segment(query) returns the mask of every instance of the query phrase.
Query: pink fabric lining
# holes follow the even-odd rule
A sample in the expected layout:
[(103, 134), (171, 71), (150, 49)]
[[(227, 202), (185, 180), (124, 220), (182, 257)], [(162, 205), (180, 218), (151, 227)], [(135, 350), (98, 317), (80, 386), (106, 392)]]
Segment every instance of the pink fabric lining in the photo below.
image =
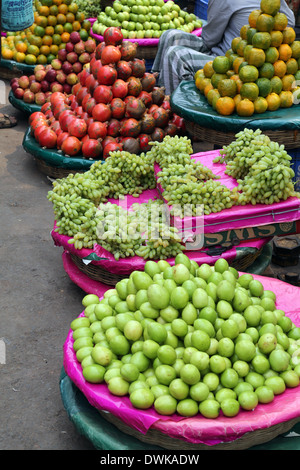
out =
[[(228, 418), (221, 413), (219, 417), (215, 419), (204, 418), (200, 415), (190, 418), (185, 418), (175, 414), (169, 417), (159, 415), (153, 408), (146, 410), (137, 410), (132, 406), (128, 397), (117, 397), (111, 394), (105, 384), (90, 384), (86, 382), (82, 374), (81, 365), (77, 360), (73, 348), (72, 332), (70, 329), (63, 347), (64, 357), (64, 367), (67, 375), (86, 397), (90, 404), (98, 409), (105, 410), (122, 420), (127, 425), (145, 434), (149, 428), (156, 429), (172, 437), (191, 443), (200, 443), (211, 446), (224, 442), (230, 442), (242, 437), (245, 433), (265, 428), (300, 417), (300, 387), (287, 389), (283, 394), (275, 396), (274, 402), (264, 405), (260, 404), (252, 411), (241, 411), (236, 417)], [(254, 278), (260, 280), (266, 289), (274, 291), (277, 296), (276, 307), (285, 311), (286, 315), (290, 317), (296, 326), (300, 326), (300, 312), (299, 297), (300, 289), (275, 279), (257, 275), (253, 275)], [(80, 316), (84, 315), (83, 311)]]

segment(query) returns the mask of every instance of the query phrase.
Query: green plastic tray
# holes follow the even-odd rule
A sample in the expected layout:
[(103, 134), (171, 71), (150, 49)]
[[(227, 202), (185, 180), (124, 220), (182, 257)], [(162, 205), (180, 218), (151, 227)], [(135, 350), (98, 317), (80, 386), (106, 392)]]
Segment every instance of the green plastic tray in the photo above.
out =
[(9, 101), (12, 105), (15, 108), (29, 115), (33, 113), (41, 110), (41, 106), (40, 106), (36, 104), (29, 104), (20, 99), (17, 99), (14, 95), (11, 89), (8, 96)]
[(171, 103), (173, 111), (185, 119), (201, 126), (223, 132), (237, 133), (246, 127), (255, 130), (259, 128), (262, 132), (267, 130), (276, 131), (288, 130), (289, 131), (300, 131), (300, 105), (294, 105), (290, 108), (286, 109), (281, 108), (276, 111), (253, 115), (249, 118), (240, 117), (235, 113), (229, 116), (220, 116), (209, 104), (205, 96), (201, 94), (195, 85), (195, 81), (182, 81), (171, 96)]
[(23, 63), (21, 63), (11, 60), (0, 59), (0, 67), (3, 67), (8, 69), (12, 71), (21, 72), (22, 72), (26, 75), (30, 75), (33, 74), (36, 63), (35, 65), (30, 65)]
[[(47, 164), (54, 167), (58, 168), (62, 168), (72, 170), (88, 171), (92, 164), (96, 162), (96, 160), (88, 160), (83, 158), (82, 156), (70, 157), (65, 156), (57, 150), (47, 149), (42, 148), (36, 141), (34, 137), (31, 135), (30, 128), (28, 128), (25, 133), (22, 144), (25, 151), (33, 156), (38, 159), (43, 160)], [(103, 163), (105, 162), (101, 161)]]

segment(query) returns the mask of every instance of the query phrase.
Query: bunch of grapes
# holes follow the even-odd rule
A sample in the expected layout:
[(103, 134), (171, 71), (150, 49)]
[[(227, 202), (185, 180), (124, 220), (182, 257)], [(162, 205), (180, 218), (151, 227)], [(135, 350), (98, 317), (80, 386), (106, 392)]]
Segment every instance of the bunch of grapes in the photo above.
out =
[(193, 152), (191, 141), (185, 136), (177, 136), (172, 137), (167, 135), (162, 142), (155, 141), (150, 143), (151, 145), (151, 149), (148, 153), (148, 158), (152, 160), (152, 163), (156, 162), (160, 168), (164, 168), (172, 163), (186, 165), (190, 164), (191, 160), (190, 156)]

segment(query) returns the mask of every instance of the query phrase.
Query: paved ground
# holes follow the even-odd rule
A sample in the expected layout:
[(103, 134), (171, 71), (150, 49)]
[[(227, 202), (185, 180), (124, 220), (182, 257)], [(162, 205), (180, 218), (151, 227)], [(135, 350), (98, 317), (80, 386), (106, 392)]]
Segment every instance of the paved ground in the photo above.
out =
[[(91, 443), (79, 434), (73, 423), (69, 420), (60, 396), (59, 381), (63, 358), (62, 349), (71, 322), (82, 310), (81, 301), (85, 293), (70, 281), (62, 266), (61, 249), (54, 246), (50, 234), (53, 223), (53, 209), (47, 198), (47, 193), (51, 188), (51, 182), (36, 168), (35, 161), (22, 149), (22, 139), (27, 126), (27, 119), (8, 104), (2, 106), (1, 112), (13, 113), (20, 121), (14, 129), (0, 130), (0, 190), (1, 212), (0, 235), (0, 310), (1, 314), (0, 339), (4, 341), (6, 349), (6, 364), (0, 364), (0, 388), (1, 392), (0, 409), (1, 422), (0, 450), (84, 450), (93, 449)], [(270, 267), (269, 274), (276, 275), (276, 267)], [(6, 95), (9, 89), (7, 85)]]

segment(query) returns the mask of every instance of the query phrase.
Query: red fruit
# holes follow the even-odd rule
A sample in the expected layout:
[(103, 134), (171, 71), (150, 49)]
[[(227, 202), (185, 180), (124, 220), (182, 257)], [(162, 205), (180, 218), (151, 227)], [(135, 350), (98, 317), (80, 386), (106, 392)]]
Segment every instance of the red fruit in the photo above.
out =
[(103, 65), (117, 63), (121, 58), (121, 53), (119, 48), (113, 45), (107, 45), (103, 48), (101, 56), (101, 61)]
[(136, 137), (140, 134), (141, 130), (141, 121), (139, 121), (133, 118), (129, 118), (125, 120), (124, 120), (120, 128), (120, 134), (125, 137)]
[(102, 122), (98, 121), (95, 121), (88, 125), (88, 134), (91, 139), (104, 139), (107, 135), (107, 123)]
[(57, 136), (54, 130), (50, 129), (50, 127), (46, 127), (38, 136), (38, 141), (41, 147), (51, 148), (55, 148), (56, 146), (57, 140)]
[(45, 117), (43, 113), (44, 112), (38, 111), (34, 112), (29, 116), (29, 125), (31, 125), (33, 121), (37, 118), (39, 118), (44, 121), (45, 121)]
[(111, 116), (111, 111), (110, 107), (106, 104), (102, 103), (98, 103), (94, 108), (92, 112), (92, 116), (95, 121), (99, 121), (104, 122), (110, 120)]
[(121, 98), (121, 99), (126, 97), (128, 93), (128, 83), (123, 80), (119, 78), (118, 77), (112, 86), (112, 91), (113, 97), (117, 98)]
[(78, 73), (78, 77), (80, 82), (82, 86), (86, 86), (86, 81), (87, 79), (90, 75), (89, 71), (86, 69), (80, 69), (82, 70)]
[(82, 87), (81, 83), (80, 82), (76, 83), (75, 85), (73, 85), (72, 89), (72, 93), (73, 95), (77, 95), (77, 93)]
[(93, 75), (96, 80), (99, 72), (99, 71), (103, 66), (101, 62), (101, 60), (96, 60), (91, 69)]
[(92, 111), (95, 105), (97, 104), (95, 99), (92, 97), (90, 98), (89, 98), (86, 104), (86, 108), (85, 111), (89, 114), (87, 115), (92, 116)]
[(79, 32), (75, 31), (74, 31), (70, 34), (69, 41), (74, 44), (75, 44), (79, 42), (80, 42), (81, 38)]
[(173, 137), (178, 133), (178, 129), (176, 125), (170, 122), (169, 122), (165, 128), (164, 129), (166, 135), (171, 135), (169, 136)]
[(109, 65), (104, 65), (98, 70), (97, 77), (99, 84), (108, 85), (112, 85), (115, 81), (117, 78), (117, 73), (116, 69)]
[(162, 104), (165, 98), (165, 88), (163, 87), (157, 87), (155, 86), (152, 91), (151, 94), (153, 102), (153, 103), (158, 105), (159, 107)]
[(164, 99), (164, 100), (161, 105), (161, 107), (165, 109), (170, 111), (170, 112), (172, 111), (170, 101), (168, 99)]
[(139, 154), (141, 149), (140, 150), (140, 146), (138, 138), (130, 137), (123, 137), (120, 142), (122, 143), (123, 149), (123, 150), (133, 154)]
[(77, 92), (76, 97), (77, 104), (81, 106), (84, 98), (88, 95), (90, 96), (90, 95), (87, 88), (85, 87), (83, 87)]
[(148, 72), (147, 71), (141, 79), (142, 89), (143, 90), (151, 93), (156, 84), (156, 80), (155, 75)]
[(91, 74), (86, 78), (85, 83), (85, 85), (87, 88), (90, 94), (94, 94), (93, 93), (97, 85), (97, 82), (93, 74)]
[(119, 150), (120, 151), (123, 149), (122, 144), (115, 141), (113, 142), (111, 142), (107, 143), (103, 149), (103, 159), (105, 159), (109, 157), (110, 152), (117, 151)]
[(134, 43), (130, 41), (123, 41), (120, 47), (121, 57), (122, 60), (129, 61), (133, 60), (135, 58), (137, 50), (137, 43)]
[(73, 136), (69, 136), (62, 142), (61, 149), (64, 154), (68, 155), (69, 156), (74, 156), (79, 154), (81, 150), (81, 142), (77, 137)]
[(96, 101), (98, 103), (103, 103), (107, 104), (111, 102), (113, 98), (112, 86), (102, 85), (98, 85), (95, 89), (93, 93), (93, 97)]
[(101, 58), (102, 51), (106, 45), (104, 41), (100, 43), (99, 43), (96, 48), (95, 51), (95, 58), (96, 60), (100, 60)]
[(111, 136), (106, 136), (102, 142), (101, 141), (103, 149), (104, 149), (107, 144), (111, 142), (118, 142), (115, 140), (117, 139)]
[(150, 114), (149, 113), (145, 113), (143, 117), (142, 116), (141, 132), (145, 134), (151, 134), (154, 130), (156, 126), (155, 125), (155, 121), (154, 117)]
[(59, 122), (60, 121), (55, 120), (50, 126), (50, 127), (56, 134), (57, 135), (60, 130), (61, 132), (61, 128)]
[(110, 119), (108, 122), (107, 131), (107, 135), (114, 137), (115, 137), (119, 136), (121, 124), (119, 120), (115, 119)]
[(59, 134), (57, 138), (57, 149), (60, 150), (61, 148), (61, 146), (63, 142), (66, 138), (70, 136), (68, 132), (63, 132)]
[(126, 80), (132, 75), (132, 71), (131, 64), (130, 62), (124, 60), (120, 60), (116, 65), (117, 75), (118, 73), (118, 78), (125, 80)]
[(140, 134), (138, 137), (140, 149), (143, 152), (148, 152), (151, 148), (151, 146), (149, 144), (149, 143), (151, 140), (150, 136), (146, 134)]
[(142, 99), (146, 107), (150, 107), (153, 103), (151, 94), (147, 92), (142, 90), (140, 94), (138, 96), (139, 99)]
[(132, 62), (131, 60), (132, 75), (139, 78), (143, 77), (146, 71), (145, 61), (144, 59), (134, 58)]
[(160, 107), (153, 112), (153, 116), (155, 120), (155, 123), (156, 127), (160, 127), (163, 128), (167, 125), (169, 121), (170, 112), (161, 107)]
[(120, 98), (113, 98), (113, 99), (110, 104), (111, 104), (111, 108), (112, 118), (121, 119), (125, 116), (126, 106), (125, 102)]
[(136, 118), (134, 119), (140, 120), (145, 112), (147, 110), (143, 101), (137, 98), (134, 98), (128, 102), (126, 106), (126, 115), (129, 117)]
[(58, 102), (52, 107), (52, 111), (55, 118), (58, 119), (60, 114), (65, 110), (69, 109), (69, 107), (63, 102)]
[(87, 130), (87, 126), (85, 121), (81, 118), (76, 118), (71, 121), (68, 127), (68, 131), (71, 136), (74, 136), (80, 139), (86, 135)]
[(68, 131), (68, 127), (71, 121), (75, 118), (75, 113), (70, 110), (64, 110), (59, 116), (59, 122), (63, 131), (67, 132)]
[(24, 93), (25, 92), (24, 89), (20, 88), (22, 87), (17, 87), (19, 88), (16, 88), (14, 92), (14, 96), (18, 99), (23, 99)]
[(153, 104), (153, 106), (152, 104), (148, 110), (149, 113), (152, 114), (157, 110), (159, 106), (155, 104)]
[(90, 98), (91, 100), (91, 94), (89, 93), (87, 93), (82, 100), (82, 107), (84, 111), (87, 111), (86, 108), (87, 103)]
[(47, 102), (41, 107), (41, 111), (43, 114), (49, 109), (51, 109), (51, 104), (49, 101)]
[(162, 142), (165, 136), (165, 133), (163, 129), (156, 127), (151, 135), (151, 141), (155, 141)]
[(89, 39), (84, 42), (85, 50), (86, 52), (93, 53), (95, 51), (96, 47), (96, 43), (94, 39)]
[(109, 27), (104, 31), (103, 38), (106, 45), (114, 45), (114, 46), (122, 43), (123, 39), (123, 35), (121, 31), (121, 28), (117, 27)]
[(89, 138), (85, 140), (82, 144), (82, 151), (83, 157), (88, 158), (94, 159), (98, 159), (101, 157), (103, 149), (101, 144), (99, 140), (97, 140)]
[(132, 76), (127, 80), (128, 86), (128, 95), (131, 95), (136, 97), (140, 94), (142, 90), (142, 86), (141, 81), (139, 78)]
[(175, 124), (177, 128), (181, 130), (185, 130), (185, 123), (183, 118), (176, 114), (174, 112), (173, 115), (170, 121), (171, 123)]

